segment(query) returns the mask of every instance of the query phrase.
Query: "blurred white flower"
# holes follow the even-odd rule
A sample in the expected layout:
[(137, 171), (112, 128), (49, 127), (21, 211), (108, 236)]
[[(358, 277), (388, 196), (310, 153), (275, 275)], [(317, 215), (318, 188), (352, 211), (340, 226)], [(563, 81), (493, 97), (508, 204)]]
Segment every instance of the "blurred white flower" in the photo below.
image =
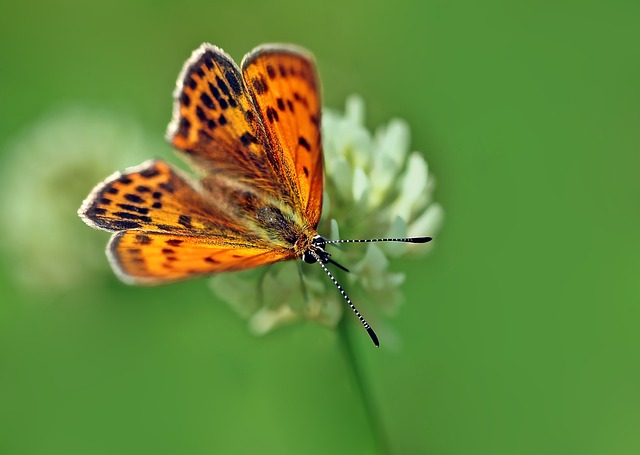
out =
[[(427, 163), (419, 152), (409, 152), (410, 136), (408, 126), (404, 121), (396, 119), (377, 129), (373, 136), (364, 125), (364, 105), (362, 99), (354, 96), (347, 99), (345, 114), (325, 109), (322, 122), (325, 166), (325, 195), (319, 233), (328, 239), (362, 239), (386, 237), (431, 236), (437, 232), (443, 216), (442, 208), (432, 201), (434, 182), (428, 171)], [(317, 264), (304, 264), (300, 261), (290, 261), (255, 270), (213, 276), (210, 285), (216, 295), (249, 320), (249, 327), (255, 334), (263, 334), (281, 325), (300, 320), (311, 320), (330, 327), (336, 326), (347, 306), (339, 292)], [(335, 270), (350, 296), (357, 303), (366, 302), (366, 313), (372, 323), (371, 302), (384, 313), (393, 314), (402, 300), (401, 285), (405, 278), (403, 274), (391, 271), (389, 258), (410, 254), (423, 254), (431, 249), (431, 244), (389, 243), (351, 245), (329, 246), (335, 259), (352, 271), (348, 274)]]
[(96, 251), (104, 248), (105, 234), (87, 228), (76, 215), (77, 207), (97, 182), (113, 172), (149, 158), (150, 151), (168, 148), (163, 142), (150, 140), (138, 124), (122, 115), (78, 106), (55, 109), (31, 125), (10, 143), (3, 152), (0, 174), (0, 210), (3, 215), (0, 227), (3, 257), (17, 282), (26, 290), (38, 292), (61, 291), (84, 284), (93, 285), (98, 278), (110, 276), (109, 266), (103, 255), (97, 255)]

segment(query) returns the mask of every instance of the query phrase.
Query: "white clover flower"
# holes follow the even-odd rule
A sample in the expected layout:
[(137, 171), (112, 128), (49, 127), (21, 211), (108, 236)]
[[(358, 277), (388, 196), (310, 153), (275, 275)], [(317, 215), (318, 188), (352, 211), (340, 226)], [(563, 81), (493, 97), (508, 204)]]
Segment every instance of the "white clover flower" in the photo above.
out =
[[(428, 172), (428, 166), (421, 154), (409, 151), (410, 136), (407, 124), (401, 120), (394, 119), (371, 135), (364, 125), (364, 105), (361, 97), (348, 98), (344, 115), (325, 108), (322, 121), (325, 168), (325, 191), (322, 218), (317, 231), (328, 239), (359, 239), (434, 235), (444, 217), (441, 207), (432, 201), (434, 182)], [(303, 264), (299, 261), (274, 264), (260, 269), (214, 276), (211, 281), (211, 287), (216, 295), (249, 321), (250, 329), (257, 334), (263, 334), (281, 325), (300, 320), (311, 320), (330, 327), (336, 327), (346, 306), (342, 296), (317, 264)], [(342, 245), (332, 249), (334, 257), (353, 272), (339, 276), (353, 301), (372, 303), (387, 315), (393, 313), (402, 301), (401, 285), (405, 274), (390, 271), (390, 259), (406, 254), (423, 254), (432, 248), (430, 244), (390, 243), (370, 244), (365, 245)], [(370, 319), (372, 305), (368, 305), (366, 313)]]
[(29, 291), (42, 292), (61, 291), (84, 284), (93, 285), (98, 278), (111, 276), (107, 262), (102, 255), (96, 255), (94, 251), (104, 249), (104, 237), (101, 233), (88, 229), (76, 215), (77, 206), (96, 183), (113, 172), (113, 168), (123, 168), (148, 158), (149, 151), (168, 147), (159, 141), (150, 140), (137, 123), (121, 115), (79, 106), (71, 106), (54, 110), (30, 126), (10, 143), (3, 154), (0, 182), (0, 210), (3, 215), (1, 223), (3, 257), (7, 260), (17, 282)]

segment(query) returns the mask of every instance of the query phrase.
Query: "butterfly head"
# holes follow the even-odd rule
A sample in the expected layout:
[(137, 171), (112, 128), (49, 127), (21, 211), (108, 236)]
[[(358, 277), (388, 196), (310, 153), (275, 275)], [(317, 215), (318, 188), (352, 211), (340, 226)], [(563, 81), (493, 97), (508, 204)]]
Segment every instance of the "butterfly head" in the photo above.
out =
[(313, 237), (310, 245), (303, 254), (302, 258), (305, 263), (312, 264), (319, 260), (323, 263), (329, 262), (330, 254), (325, 251), (326, 239), (319, 235)]

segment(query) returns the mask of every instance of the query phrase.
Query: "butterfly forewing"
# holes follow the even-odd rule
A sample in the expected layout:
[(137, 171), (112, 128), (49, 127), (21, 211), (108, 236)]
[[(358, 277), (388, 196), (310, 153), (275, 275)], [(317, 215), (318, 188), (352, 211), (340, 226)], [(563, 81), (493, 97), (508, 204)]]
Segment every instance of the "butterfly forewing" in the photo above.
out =
[(308, 52), (293, 46), (267, 45), (256, 49), (246, 56), (242, 63), (243, 76), (245, 84), (249, 89), (264, 124), (270, 146), (277, 151), (283, 163), (282, 167), (285, 177), (294, 181), (299, 203), (308, 222), (315, 228), (320, 218), (323, 192), (323, 168), (320, 123), (320, 99), (319, 82), (315, 69), (313, 58)]
[(184, 152), (205, 174), (215, 172), (237, 180), (263, 186), (268, 193), (273, 187), (266, 184), (276, 182), (278, 173), (278, 160), (267, 146), (264, 129), (244, 84), (238, 67), (232, 59), (220, 49), (210, 44), (202, 44), (185, 64), (178, 78), (174, 98), (174, 114), (167, 132), (167, 138), (174, 146)]
[(233, 234), (233, 222), (225, 213), (204, 197), (177, 171), (163, 161), (151, 160), (121, 173), (117, 173), (98, 186), (85, 202), (81, 210), (81, 215), (91, 224), (104, 230), (115, 231), (130, 229), (137, 229), (153, 232), (172, 232), (186, 234), (206, 233), (216, 235)]

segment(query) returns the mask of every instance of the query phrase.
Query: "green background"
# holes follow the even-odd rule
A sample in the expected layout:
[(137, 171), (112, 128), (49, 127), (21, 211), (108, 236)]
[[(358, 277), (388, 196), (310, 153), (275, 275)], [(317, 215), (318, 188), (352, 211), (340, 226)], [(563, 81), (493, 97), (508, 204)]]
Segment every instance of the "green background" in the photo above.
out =
[[(318, 2), (138, 2), (16, 2), (4, 5), (0, 17), (0, 82), (3, 104), (0, 147), (52, 106), (69, 101), (124, 110), (160, 139), (170, 118), (172, 86), (183, 61), (201, 41), (216, 43), (237, 59), (262, 42), (293, 42), (311, 49), (317, 57), (327, 107), (342, 108), (346, 95), (359, 92), (366, 102), (370, 127), (398, 116), (410, 122), (413, 148), (423, 151), (438, 182), (436, 196), (447, 216), (432, 255), (418, 261), (397, 260), (392, 267), (407, 274), (407, 303), (390, 323), (402, 339), (400, 349), (373, 349), (366, 335), (352, 325), (357, 361), (370, 388), (370, 410), (364, 407), (336, 332), (311, 324), (299, 324), (257, 339), (248, 333), (245, 322), (214, 297), (203, 280), (157, 288), (131, 288), (111, 280), (108, 286), (36, 298), (22, 291), (10, 278), (11, 258), (2, 257), (0, 320), (0, 452), (6, 454), (221, 453), (379, 453), (384, 439), (391, 454), (640, 454), (639, 282), (640, 222), (640, 4), (633, 2), (392, 1), (385, 5), (341, 0)], [(380, 415), (377, 438), (366, 415), (372, 409)], [(167, 152), (149, 150), (149, 158)]]

